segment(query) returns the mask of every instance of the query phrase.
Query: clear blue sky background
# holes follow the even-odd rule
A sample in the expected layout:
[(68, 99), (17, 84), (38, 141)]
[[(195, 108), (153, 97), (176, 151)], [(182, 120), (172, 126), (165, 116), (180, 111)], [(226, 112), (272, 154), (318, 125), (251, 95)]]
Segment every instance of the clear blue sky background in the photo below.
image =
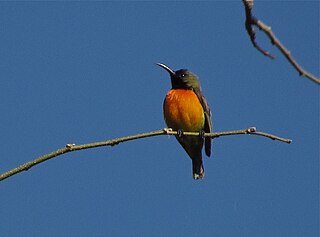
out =
[[(69, 153), (14, 176), (0, 183), (0, 236), (254, 236), (319, 236), (319, 86), (300, 76), (262, 33), (258, 31), (258, 42), (276, 56), (275, 61), (265, 57), (253, 48), (244, 28), (244, 8), (240, 1), (161, 2), (0, 2), (0, 62), (1, 138), (0, 173), (71, 143), (82, 144), (165, 128), (162, 112), (162, 102), (170, 86), (169, 74), (154, 64), (161, 61), (174, 69), (187, 68), (199, 75), (204, 93), (213, 111), (214, 131), (235, 130), (255, 126), (260, 130), (293, 139), (291, 145), (261, 137), (243, 135), (214, 139), (212, 159), (204, 158), (206, 175), (203, 181), (194, 181), (191, 176), (191, 162), (174, 137), (162, 136), (128, 142), (114, 147), (106, 147)], [(291, 51), (304, 68), (319, 77), (319, 1), (256, 1), (254, 13), (271, 26), (278, 37)]]

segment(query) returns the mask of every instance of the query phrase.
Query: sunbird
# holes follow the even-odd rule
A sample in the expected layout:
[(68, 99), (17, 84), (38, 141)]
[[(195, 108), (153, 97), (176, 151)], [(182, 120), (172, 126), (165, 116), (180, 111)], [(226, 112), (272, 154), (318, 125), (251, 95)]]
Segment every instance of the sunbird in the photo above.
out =
[[(186, 69), (182, 69), (175, 71), (164, 64), (160, 63), (156, 63), (161, 67), (167, 71), (170, 75), (172, 87), (166, 95), (163, 104), (163, 112), (165, 121), (168, 127), (178, 132), (176, 138), (192, 160), (193, 179), (197, 180), (201, 179), (205, 176), (202, 158), (202, 153), (203, 143), (205, 146), (205, 153), (209, 158), (211, 154), (212, 137), (203, 137), (204, 133), (212, 133), (211, 111), (207, 102), (201, 90), (201, 87), (197, 75)], [(195, 132), (199, 132), (200, 136), (184, 136), (182, 131)]]

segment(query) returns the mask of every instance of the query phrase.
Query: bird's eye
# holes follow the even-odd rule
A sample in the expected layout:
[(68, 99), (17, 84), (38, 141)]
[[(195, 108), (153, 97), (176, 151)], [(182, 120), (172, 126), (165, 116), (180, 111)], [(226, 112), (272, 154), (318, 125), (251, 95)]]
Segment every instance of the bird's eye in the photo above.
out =
[(182, 79), (185, 75), (186, 74), (181, 74)]

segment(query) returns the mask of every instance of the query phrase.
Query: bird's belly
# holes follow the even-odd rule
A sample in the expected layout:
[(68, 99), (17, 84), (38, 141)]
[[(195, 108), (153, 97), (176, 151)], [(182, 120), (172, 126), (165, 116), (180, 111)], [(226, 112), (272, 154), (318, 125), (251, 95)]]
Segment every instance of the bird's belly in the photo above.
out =
[(205, 120), (203, 108), (196, 94), (191, 90), (175, 89), (171, 89), (166, 96), (163, 107), (164, 111), (164, 116), (168, 127), (175, 130), (182, 129), (185, 131), (199, 131), (203, 129)]

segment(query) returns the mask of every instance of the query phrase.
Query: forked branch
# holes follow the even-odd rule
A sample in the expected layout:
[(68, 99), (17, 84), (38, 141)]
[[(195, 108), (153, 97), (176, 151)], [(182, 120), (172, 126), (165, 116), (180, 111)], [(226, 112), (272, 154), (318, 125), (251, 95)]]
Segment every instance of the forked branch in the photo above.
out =
[(270, 26), (267, 25), (252, 15), (252, 11), (253, 5), (254, 0), (242, 0), (244, 4), (245, 8), (245, 12), (246, 16), (245, 25), (247, 32), (254, 47), (263, 54), (269, 58), (274, 59), (275, 57), (265, 50), (259, 46), (256, 40), (256, 35), (255, 31), (254, 26), (256, 26), (266, 34), (269, 38), (272, 44), (276, 46), (287, 59), (290, 63), (298, 72), (300, 76), (305, 77), (309, 79), (318, 84), (320, 84), (320, 80), (316, 77), (307, 71), (302, 68), (293, 57), (289, 50), (285, 47), (275, 35), (272, 31)]
[[(23, 171), (27, 171), (34, 166), (53, 158), (69, 152), (86, 149), (95, 148), (103, 146), (113, 146), (123, 142), (149, 137), (157, 136), (162, 135), (176, 135), (179, 133), (170, 129), (165, 128), (161, 130), (129, 136), (114, 139), (105, 141), (79, 145), (73, 144), (68, 144), (64, 147), (48, 154), (39, 157), (35, 159), (17, 167), (6, 172), (0, 175), (0, 181), (8, 178)], [(205, 133), (204, 136), (208, 137), (207, 136), (215, 138), (233, 135), (248, 134), (262, 136), (275, 140), (287, 143), (293, 142), (289, 139), (282, 138), (274, 135), (262, 132), (258, 132), (255, 127), (249, 127), (251, 128), (241, 130), (224, 132), (209, 133)], [(198, 132), (183, 132), (183, 136), (198, 136), (201, 134)]]

